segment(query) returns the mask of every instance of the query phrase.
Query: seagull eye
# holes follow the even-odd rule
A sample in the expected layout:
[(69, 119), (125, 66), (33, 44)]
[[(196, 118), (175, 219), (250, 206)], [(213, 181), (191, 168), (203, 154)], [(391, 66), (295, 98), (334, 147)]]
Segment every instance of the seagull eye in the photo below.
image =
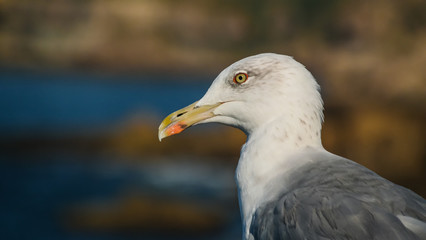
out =
[(237, 84), (241, 84), (243, 83), (248, 79), (248, 75), (245, 73), (239, 73), (235, 75), (233, 81), (235, 81), (233, 82)]

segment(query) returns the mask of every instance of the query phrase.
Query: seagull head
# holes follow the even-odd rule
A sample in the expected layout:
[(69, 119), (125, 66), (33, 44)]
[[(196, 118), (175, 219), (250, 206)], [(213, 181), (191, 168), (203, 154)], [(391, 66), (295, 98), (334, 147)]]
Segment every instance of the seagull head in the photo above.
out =
[(214, 122), (232, 126), (241, 129), (248, 135), (265, 125), (272, 122), (293, 127), (292, 124), (298, 124), (321, 127), (323, 106), (319, 91), (319, 86), (309, 71), (302, 65), (289, 56), (269, 53), (266, 53), (248, 57), (236, 62), (225, 69), (219, 74), (203, 97), (191, 105), (172, 113), (164, 119), (159, 128), (159, 140), (181, 132), (190, 126), (203, 123)]

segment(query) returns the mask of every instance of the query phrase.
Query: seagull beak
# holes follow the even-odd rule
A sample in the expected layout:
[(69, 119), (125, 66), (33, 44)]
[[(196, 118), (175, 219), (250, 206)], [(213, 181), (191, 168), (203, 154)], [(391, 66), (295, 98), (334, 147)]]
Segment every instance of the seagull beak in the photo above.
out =
[(164, 119), (159, 127), (158, 137), (160, 141), (164, 138), (173, 135), (177, 134), (181, 132), (187, 128), (209, 118), (210, 118), (216, 115), (212, 112), (219, 106), (223, 103), (212, 104), (214, 105), (208, 105), (196, 106), (198, 101), (188, 106), (170, 114)]

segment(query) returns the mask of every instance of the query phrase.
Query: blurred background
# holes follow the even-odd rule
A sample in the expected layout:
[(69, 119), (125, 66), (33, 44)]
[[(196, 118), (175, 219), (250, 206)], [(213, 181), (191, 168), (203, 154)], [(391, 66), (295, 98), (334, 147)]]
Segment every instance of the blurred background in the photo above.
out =
[(325, 122), (322, 135), (325, 147), (332, 152), (357, 161), (393, 181), (426, 197), (426, 2), (421, 0), (392, 1), (316, 0), (217, 1), (161, 0), (55, 0), (0, 0), (0, 234), (3, 239), (112, 239), (240, 239), (241, 231), (236, 189), (233, 174), (245, 136), (237, 130), (214, 124), (196, 127), (158, 143), (157, 126), (166, 115), (199, 99), (219, 72), (233, 62), (247, 56), (265, 52), (275, 52), (293, 56), (310, 70), (320, 83), (325, 104)]

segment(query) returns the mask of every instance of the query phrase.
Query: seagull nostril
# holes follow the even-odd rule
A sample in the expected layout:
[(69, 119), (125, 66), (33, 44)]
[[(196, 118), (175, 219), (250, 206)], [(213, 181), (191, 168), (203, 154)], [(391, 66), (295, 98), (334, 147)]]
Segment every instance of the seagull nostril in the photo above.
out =
[(187, 112), (183, 112), (176, 115), (178, 116), (175, 117), (179, 117), (185, 114)]

